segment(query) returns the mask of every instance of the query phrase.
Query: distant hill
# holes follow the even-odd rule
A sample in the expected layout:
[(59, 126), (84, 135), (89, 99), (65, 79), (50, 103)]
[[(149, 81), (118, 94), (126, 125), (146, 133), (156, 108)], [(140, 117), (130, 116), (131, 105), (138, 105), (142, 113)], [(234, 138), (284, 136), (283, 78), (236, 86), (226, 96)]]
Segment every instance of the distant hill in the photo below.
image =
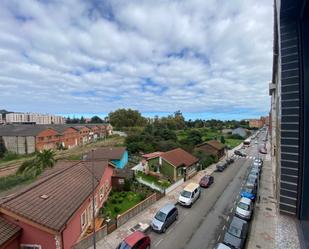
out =
[(3, 109), (1, 110), (0, 108), (0, 114), (6, 114), (11, 112), (8, 111)]

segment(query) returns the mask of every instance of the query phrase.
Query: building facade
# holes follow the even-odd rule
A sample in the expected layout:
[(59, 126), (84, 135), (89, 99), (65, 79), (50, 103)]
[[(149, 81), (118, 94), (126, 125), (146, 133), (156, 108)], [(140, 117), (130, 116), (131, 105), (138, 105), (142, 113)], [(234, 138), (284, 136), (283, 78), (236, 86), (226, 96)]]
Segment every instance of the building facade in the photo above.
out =
[(61, 116), (51, 115), (46, 114), (28, 113), (7, 113), (9, 114), (5, 114), (5, 122), (9, 124), (19, 123), (20, 124), (32, 123), (33, 124), (65, 124), (65, 118)]
[[(0, 246), (7, 245), (4, 249), (70, 249), (83, 238), (83, 236), (91, 226), (93, 219), (93, 213), (92, 204), (94, 199), (95, 217), (106, 200), (111, 189), (111, 178), (113, 173), (114, 167), (106, 161), (97, 161), (92, 163), (83, 161), (78, 162), (60, 161), (54, 167), (49, 174), (45, 175), (35, 182), (28, 188), (23, 189), (16, 194), (4, 200), (0, 205), (0, 232), (3, 225), (11, 230), (13, 229), (14, 233), (8, 231), (7, 229), (4, 231), (7, 235), (4, 240), (0, 235)], [(94, 189), (92, 189), (92, 177), (95, 177)]]
[(275, 167), (274, 175), (276, 183), (276, 190), (278, 202), (278, 208), (281, 213), (294, 216), (298, 219), (307, 244), (307, 249), (309, 246), (309, 162), (308, 149), (309, 145), (308, 122), (309, 105), (308, 94), (309, 88), (308, 84), (309, 80), (309, 2), (306, 0), (275, 0), (275, 7), (274, 44), (273, 67), (273, 76), (272, 81), (269, 86), (269, 90), (271, 97), (271, 115), (270, 125), (272, 162)]

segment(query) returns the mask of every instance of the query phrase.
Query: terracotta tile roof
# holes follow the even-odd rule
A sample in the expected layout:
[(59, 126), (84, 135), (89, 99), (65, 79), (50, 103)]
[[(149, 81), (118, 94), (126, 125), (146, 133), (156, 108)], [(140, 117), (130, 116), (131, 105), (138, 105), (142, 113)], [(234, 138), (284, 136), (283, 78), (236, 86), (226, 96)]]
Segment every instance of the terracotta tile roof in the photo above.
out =
[(181, 148), (177, 148), (177, 149), (172, 150), (164, 153), (164, 154), (160, 156), (167, 161), (171, 163), (176, 167), (184, 166), (186, 167), (190, 166), (195, 163), (198, 162), (198, 158), (195, 157)]
[(21, 228), (14, 224), (8, 221), (1, 217), (0, 218), (0, 246), (4, 245), (6, 242), (13, 238), (16, 234), (20, 232)]
[[(60, 161), (56, 164), (63, 164), (63, 169), (55, 170), (56, 171), (38, 180), (25, 189), (8, 198), (2, 202), (0, 207), (39, 224), (55, 231), (61, 231), (61, 230), (71, 217), (82, 204), (92, 193), (92, 184), (91, 161), (76, 161), (71, 162), (71, 166), (67, 166), (67, 162)], [(97, 186), (104, 173), (105, 169), (108, 165), (108, 161), (95, 161), (94, 164), (95, 186)], [(57, 167), (61, 168), (61, 165), (57, 165)]]
[[(125, 152), (126, 151), (126, 147), (101, 147), (94, 150), (93, 155), (93, 159), (97, 159), (102, 160), (104, 159), (109, 160), (120, 160)], [(90, 151), (86, 156), (87, 159), (92, 159), (92, 151)]]
[(155, 152), (142, 155), (142, 157), (148, 160), (152, 158), (155, 158), (160, 156), (165, 153), (163, 152), (158, 152), (160, 151), (156, 152)]
[(202, 146), (203, 145), (208, 144), (217, 150), (220, 150), (226, 147), (225, 145), (216, 140), (211, 140), (209, 141), (208, 141), (204, 143), (197, 146), (198, 147)]

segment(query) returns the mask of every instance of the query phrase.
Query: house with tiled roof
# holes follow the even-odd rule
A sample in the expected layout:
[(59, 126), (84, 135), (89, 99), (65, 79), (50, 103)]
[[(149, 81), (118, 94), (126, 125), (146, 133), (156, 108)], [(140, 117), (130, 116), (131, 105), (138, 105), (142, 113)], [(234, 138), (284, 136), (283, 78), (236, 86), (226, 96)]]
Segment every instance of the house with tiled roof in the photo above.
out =
[(90, 159), (101, 160), (107, 160), (111, 161), (113, 165), (115, 165), (118, 169), (122, 169), (123, 168), (127, 165), (128, 161), (128, 152), (126, 147), (101, 147), (94, 150), (95, 151), (91, 151), (84, 157), (86, 158), (90, 160)]
[[(35, 182), (19, 192), (0, 200), (0, 241), (2, 244), (9, 243), (15, 243), (16, 247), (8, 247), (12, 249), (18, 248), (23, 249), (70, 249), (79, 241), (91, 225), (93, 220), (92, 203), (92, 193), (93, 195), (92, 181), (94, 181), (94, 202), (95, 216), (106, 200), (111, 189), (111, 178), (115, 167), (107, 161), (100, 161), (98, 160), (93, 162), (89, 161), (61, 161), (43, 175)], [(1, 227), (8, 227), (11, 232), (1, 233)]]
[(195, 150), (204, 152), (204, 153), (208, 155), (212, 155), (216, 157), (218, 160), (224, 156), (225, 154), (225, 150), (226, 146), (218, 141), (216, 140), (209, 140), (211, 141), (207, 141), (201, 144), (196, 146)]
[(178, 180), (182, 178), (188, 179), (195, 175), (197, 171), (197, 164), (199, 160), (195, 157), (186, 151), (180, 148), (178, 148), (162, 153), (153, 154), (147, 161), (147, 166), (149, 170), (155, 173), (160, 174), (164, 176), (173, 182)]

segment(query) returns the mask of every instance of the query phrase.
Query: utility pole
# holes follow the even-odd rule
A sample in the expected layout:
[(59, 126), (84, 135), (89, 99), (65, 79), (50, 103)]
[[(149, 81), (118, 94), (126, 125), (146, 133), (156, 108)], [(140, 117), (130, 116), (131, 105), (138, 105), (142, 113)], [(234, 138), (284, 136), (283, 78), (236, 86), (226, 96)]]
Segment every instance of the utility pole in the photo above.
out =
[(91, 163), (92, 167), (92, 207), (93, 229), (93, 248), (96, 249), (96, 239), (95, 222), (95, 199), (94, 201), (95, 193), (95, 187), (94, 178), (95, 180), (94, 173), (94, 149), (92, 149), (92, 165)]

